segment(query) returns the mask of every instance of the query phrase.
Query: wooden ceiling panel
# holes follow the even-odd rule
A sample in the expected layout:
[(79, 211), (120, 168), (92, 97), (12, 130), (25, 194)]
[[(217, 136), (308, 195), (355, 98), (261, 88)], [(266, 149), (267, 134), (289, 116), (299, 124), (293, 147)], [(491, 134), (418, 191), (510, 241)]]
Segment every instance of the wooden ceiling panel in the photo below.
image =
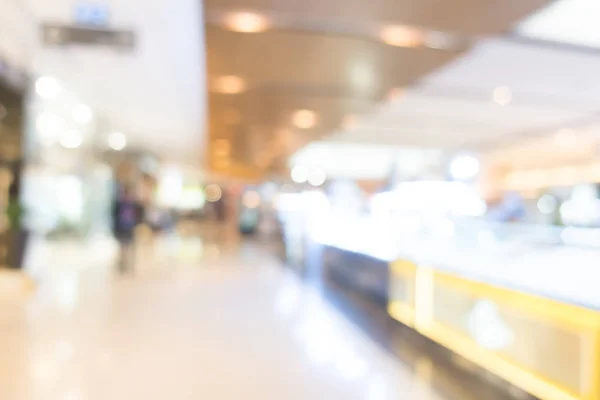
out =
[[(225, 165), (236, 163), (250, 167), (270, 153), (273, 160), (279, 160), (286, 151), (274, 145), (283, 131), (289, 136), (287, 150), (338, 130), (345, 116), (365, 113), (378, 104), (390, 90), (406, 87), (467, 51), (472, 37), (509, 31), (517, 21), (548, 2), (543, 0), (372, 0), (368, 2), (361, 0), (205, 0), (207, 62), (209, 95), (209, 126), (211, 139), (227, 139), (231, 141), (230, 161), (226, 162), (209, 153), (209, 162)], [(423, 27), (423, 35), (436, 29), (458, 34), (459, 46), (445, 46), (445, 50), (437, 50), (424, 46), (417, 48), (394, 47), (378, 41), (380, 29), (389, 23), (400, 23)], [(272, 29), (259, 33), (242, 33), (227, 31), (222, 25), (224, 16), (231, 11), (252, 11), (264, 13), (272, 22)], [(314, 128), (303, 130), (295, 128), (292, 123), (292, 114), (299, 109), (313, 110), (318, 116), (319, 122)], [(220, 78), (232, 76), (243, 84), (239, 94), (221, 94), (216, 84)]]
[(511, 28), (515, 22), (552, 1), (550, 0), (373, 0), (369, 1), (359, 0), (205, 0), (205, 9), (210, 10), (251, 10), (299, 15), (313, 18), (331, 17), (337, 19), (354, 19), (376, 21), (384, 23), (401, 23), (453, 32), (458, 32), (472, 35), (493, 34), (505, 32)]
[(336, 88), (344, 93), (372, 96), (395, 87), (402, 87), (436, 67), (445, 63), (455, 57), (459, 53), (429, 49), (411, 49), (388, 46), (380, 43), (353, 38), (311, 35), (287, 32), (273, 32), (251, 35), (224, 31), (217, 28), (209, 28), (207, 32), (208, 64), (209, 81), (221, 76), (234, 75), (244, 79), (248, 88), (266, 90), (305, 88)]

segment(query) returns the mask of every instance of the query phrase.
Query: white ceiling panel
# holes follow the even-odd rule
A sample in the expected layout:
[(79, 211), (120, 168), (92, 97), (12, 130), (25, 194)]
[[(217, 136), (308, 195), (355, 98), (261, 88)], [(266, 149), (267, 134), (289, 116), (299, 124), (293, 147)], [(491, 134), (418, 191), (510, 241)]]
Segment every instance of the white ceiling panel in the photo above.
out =
[[(454, 150), (462, 148), (472, 148), (476, 149), (526, 137), (549, 133), (566, 126), (571, 126), (589, 118), (595, 118), (595, 112), (600, 109), (600, 86), (593, 84), (600, 69), (600, 55), (554, 48), (538, 47), (509, 40), (484, 40), (463, 57), (423, 79), (418, 85), (408, 89), (399, 97), (379, 107), (375, 112), (365, 116), (352, 129), (335, 132), (331, 138), (338, 141), (436, 147)], [(509, 94), (509, 105), (498, 105), (493, 98), (496, 87), (504, 87)]]
[(598, 28), (598, 22), (600, 19), (600, 2), (597, 0), (558, 0), (533, 15), (522, 22), (517, 29), (518, 34), (528, 37), (543, 40), (577, 45), (589, 47), (600, 48), (600, 31)]

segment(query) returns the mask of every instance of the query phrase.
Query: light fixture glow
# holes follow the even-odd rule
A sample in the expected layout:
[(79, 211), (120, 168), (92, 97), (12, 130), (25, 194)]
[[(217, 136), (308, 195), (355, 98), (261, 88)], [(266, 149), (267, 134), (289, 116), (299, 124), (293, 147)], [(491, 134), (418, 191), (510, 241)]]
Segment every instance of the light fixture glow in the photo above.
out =
[(308, 169), (304, 166), (300, 165), (293, 167), (291, 171), (291, 176), (292, 180), (296, 183), (306, 183), (309, 177), (309, 173)]
[(412, 48), (420, 46), (423, 42), (423, 33), (420, 31), (414, 28), (398, 25), (389, 25), (380, 30), (380, 38), (385, 43), (392, 46)]
[(262, 32), (268, 29), (269, 25), (269, 22), (265, 16), (251, 12), (237, 12), (226, 16), (225, 23), (226, 28), (232, 31), (246, 33), (253, 33)]
[(51, 99), (57, 97), (61, 92), (61, 87), (59, 83), (55, 78), (49, 77), (41, 77), (36, 80), (35, 86), (36, 92), (41, 98), (46, 99)]
[(126, 137), (123, 133), (119, 132), (112, 132), (108, 137), (108, 144), (110, 148), (116, 151), (120, 151), (124, 149), (127, 145), (127, 139)]
[(327, 178), (325, 172), (319, 169), (320, 170), (314, 170), (310, 171), (308, 179), (308, 183), (313, 186), (317, 187), (323, 185), (325, 182)]
[(232, 76), (224, 76), (218, 77), (215, 81), (214, 85), (214, 89), (218, 92), (224, 94), (238, 94), (244, 92), (246, 88), (246, 85), (244, 80), (238, 76), (230, 75)]
[(71, 149), (75, 149), (81, 146), (83, 142), (83, 137), (82, 133), (76, 130), (70, 130), (61, 135), (59, 142), (64, 148)]
[(40, 140), (45, 144), (50, 144), (54, 142), (57, 138), (66, 128), (66, 122), (60, 117), (48, 111), (40, 113), (36, 120), (36, 127)]
[(215, 141), (214, 145), (214, 149), (215, 155), (220, 156), (225, 156), (229, 155), (231, 148), (230, 142), (226, 139), (219, 139)]
[(315, 112), (310, 110), (298, 110), (293, 114), (292, 121), (295, 126), (301, 129), (308, 129), (312, 128), (316, 125), (317, 121), (317, 116)]
[(93, 115), (90, 107), (84, 104), (79, 104), (73, 108), (72, 112), (72, 116), (74, 121), (79, 124), (85, 124), (89, 123), (92, 119)]
[(479, 161), (475, 157), (467, 155), (462, 155), (464, 156), (459, 156), (453, 159), (450, 165), (450, 173), (453, 178), (457, 180), (467, 180), (471, 179), (475, 177), (479, 171)]
[(556, 211), (558, 204), (557, 200), (554, 196), (547, 194), (543, 196), (538, 200), (537, 206), (540, 212), (544, 214), (551, 214)]
[(512, 94), (511, 90), (507, 87), (500, 86), (502, 87), (496, 87), (493, 92), (493, 101), (498, 104), (502, 106), (505, 106), (511, 103), (512, 99)]
[(210, 184), (206, 186), (205, 191), (205, 196), (207, 201), (210, 202), (216, 202), (222, 198), (222, 190), (219, 185), (215, 184)]

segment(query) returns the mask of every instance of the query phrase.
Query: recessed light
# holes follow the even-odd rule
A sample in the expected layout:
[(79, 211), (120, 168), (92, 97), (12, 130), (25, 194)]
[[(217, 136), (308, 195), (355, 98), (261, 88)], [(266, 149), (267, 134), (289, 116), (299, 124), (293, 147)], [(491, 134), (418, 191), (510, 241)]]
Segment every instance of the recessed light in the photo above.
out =
[(108, 140), (108, 144), (110, 148), (116, 151), (120, 151), (124, 149), (127, 145), (127, 139), (125, 135), (123, 133), (119, 132), (114, 132), (109, 135)]
[(215, 141), (214, 146), (214, 151), (217, 156), (225, 156), (229, 155), (231, 148), (231, 146), (229, 140), (225, 139), (219, 139)]
[(83, 142), (83, 137), (82, 133), (76, 130), (72, 130), (66, 132), (62, 134), (59, 141), (62, 146), (68, 149), (75, 149), (79, 147)]
[(54, 98), (59, 95), (62, 89), (59, 83), (55, 78), (49, 77), (41, 77), (36, 80), (35, 86), (36, 92), (41, 98), (45, 99), (49, 99)]
[(253, 33), (262, 32), (269, 28), (269, 23), (266, 17), (260, 14), (251, 12), (237, 12), (228, 15), (225, 19), (225, 26), (232, 31), (246, 33)]
[(205, 191), (206, 200), (209, 202), (216, 202), (222, 198), (222, 190), (220, 186), (216, 184), (210, 184), (206, 186)]
[(238, 76), (231, 75), (233, 76), (224, 76), (218, 77), (215, 81), (214, 87), (217, 92), (225, 94), (238, 94), (245, 91), (246, 86), (244, 80)]
[(317, 121), (317, 116), (315, 112), (310, 110), (298, 110), (293, 114), (292, 121), (295, 126), (302, 129), (308, 129), (312, 128), (316, 125)]
[(327, 177), (325, 172), (321, 170), (312, 170), (309, 175), (308, 179), (308, 183), (313, 186), (317, 187), (322, 185), (326, 182)]
[(392, 46), (412, 48), (422, 45), (424, 39), (423, 34), (420, 30), (410, 27), (398, 25), (390, 25), (381, 29), (380, 34), (381, 40), (385, 43)]
[(79, 124), (85, 124), (89, 123), (92, 119), (93, 115), (92, 111), (90, 107), (84, 104), (79, 104), (74, 107), (72, 111), (72, 116), (74, 121)]
[(505, 106), (511, 103), (512, 99), (512, 94), (511, 90), (507, 87), (502, 86), (500, 87), (496, 87), (493, 92), (493, 101), (500, 105)]
[(291, 176), (292, 180), (296, 183), (306, 183), (309, 177), (309, 172), (307, 167), (300, 165), (293, 167), (291, 171)]

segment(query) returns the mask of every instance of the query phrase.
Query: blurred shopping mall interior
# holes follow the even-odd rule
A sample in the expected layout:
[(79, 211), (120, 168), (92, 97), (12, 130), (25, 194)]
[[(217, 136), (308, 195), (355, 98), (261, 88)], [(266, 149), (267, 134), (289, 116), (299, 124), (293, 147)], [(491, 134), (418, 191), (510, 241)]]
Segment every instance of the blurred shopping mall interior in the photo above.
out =
[(0, 400), (309, 400), (600, 400), (600, 247), (600, 0), (0, 0)]

